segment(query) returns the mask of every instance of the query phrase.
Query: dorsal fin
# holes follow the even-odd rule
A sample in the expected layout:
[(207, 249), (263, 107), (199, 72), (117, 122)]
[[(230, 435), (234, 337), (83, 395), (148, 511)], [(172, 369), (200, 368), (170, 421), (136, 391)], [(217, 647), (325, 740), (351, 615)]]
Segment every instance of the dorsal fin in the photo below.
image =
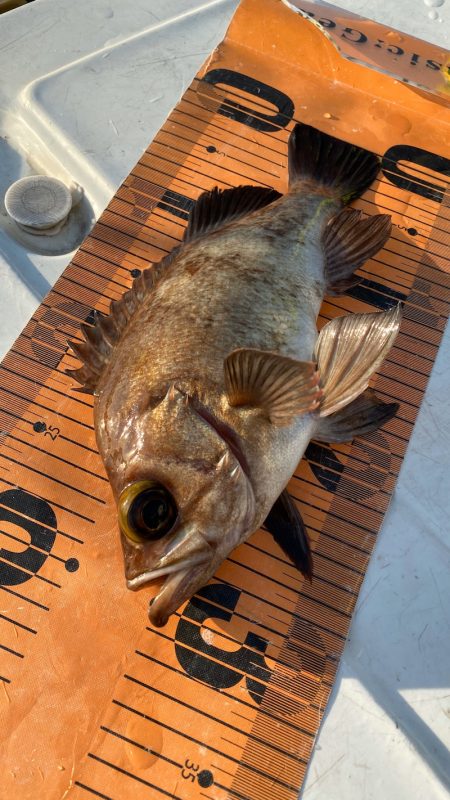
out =
[(195, 240), (218, 229), (224, 225), (243, 217), (270, 204), (282, 196), (275, 190), (270, 188), (247, 185), (223, 190), (216, 187), (209, 191), (205, 191), (198, 199), (190, 215), (188, 225), (185, 232), (183, 242), (187, 243)]
[(235, 188), (223, 190), (215, 188), (202, 194), (191, 213), (182, 244), (176, 248), (159, 262), (143, 272), (134, 281), (131, 289), (126, 292), (120, 300), (111, 303), (109, 316), (103, 316), (96, 313), (93, 327), (83, 324), (81, 328), (84, 338), (82, 342), (70, 341), (69, 345), (76, 355), (84, 365), (77, 369), (67, 369), (66, 373), (83, 385), (78, 391), (95, 394), (100, 377), (105, 367), (109, 362), (114, 346), (120, 338), (129, 320), (143, 300), (148, 291), (154, 287), (162, 274), (183, 246), (219, 228), (226, 223), (236, 220), (271, 203), (282, 195), (271, 188), (251, 186), (241, 186)]
[(176, 247), (173, 251), (151, 267), (143, 271), (133, 282), (132, 286), (119, 300), (111, 302), (109, 316), (103, 315), (94, 310), (94, 325), (81, 324), (81, 330), (85, 341), (69, 341), (68, 344), (83, 365), (77, 369), (66, 369), (66, 373), (82, 385), (77, 391), (95, 394), (98, 383), (105, 366), (109, 363), (114, 347), (120, 338), (131, 317), (142, 302), (148, 291), (154, 288), (165, 270), (179, 252), (180, 247)]

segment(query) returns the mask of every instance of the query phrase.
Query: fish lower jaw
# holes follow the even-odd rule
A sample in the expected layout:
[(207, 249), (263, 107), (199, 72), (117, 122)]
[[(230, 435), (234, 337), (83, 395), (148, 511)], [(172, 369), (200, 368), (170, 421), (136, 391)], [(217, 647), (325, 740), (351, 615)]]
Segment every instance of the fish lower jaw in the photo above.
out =
[(155, 569), (144, 572), (131, 579), (127, 579), (126, 582), (127, 588), (134, 591), (149, 583), (159, 578), (178, 572), (184, 571), (203, 562), (203, 558), (201, 561), (187, 559)]

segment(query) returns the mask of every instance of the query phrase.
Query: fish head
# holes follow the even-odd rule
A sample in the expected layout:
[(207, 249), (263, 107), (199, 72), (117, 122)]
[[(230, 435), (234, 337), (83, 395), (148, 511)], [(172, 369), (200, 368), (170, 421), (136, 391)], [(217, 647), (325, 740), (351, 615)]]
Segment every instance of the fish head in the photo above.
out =
[(162, 586), (149, 606), (149, 619), (156, 626), (163, 626), (174, 611), (208, 581), (229, 553), (254, 530), (255, 504), (252, 486), (245, 469), (231, 447), (211, 423), (211, 414), (205, 411), (199, 413), (186, 394), (171, 386), (163, 400), (114, 425), (113, 429), (100, 419), (96, 425), (99, 446), (116, 500), (127, 587), (133, 590), (163, 579)]

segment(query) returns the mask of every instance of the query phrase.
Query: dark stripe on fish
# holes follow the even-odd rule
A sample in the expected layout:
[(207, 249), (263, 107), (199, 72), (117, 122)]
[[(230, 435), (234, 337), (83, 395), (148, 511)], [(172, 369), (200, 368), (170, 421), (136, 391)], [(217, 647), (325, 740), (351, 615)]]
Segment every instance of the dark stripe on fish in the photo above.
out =
[(193, 409), (219, 436), (225, 443), (231, 451), (239, 463), (246, 476), (250, 479), (250, 468), (242, 446), (241, 439), (235, 431), (227, 424), (220, 420), (206, 407), (196, 398), (188, 398)]

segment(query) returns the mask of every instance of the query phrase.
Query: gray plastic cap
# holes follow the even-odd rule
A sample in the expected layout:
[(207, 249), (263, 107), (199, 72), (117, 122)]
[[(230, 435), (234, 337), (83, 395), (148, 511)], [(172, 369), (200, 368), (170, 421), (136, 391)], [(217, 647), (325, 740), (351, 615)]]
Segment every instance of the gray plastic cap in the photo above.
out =
[(57, 178), (41, 175), (22, 178), (11, 185), (5, 195), (5, 205), (8, 215), (20, 226), (31, 232), (33, 230), (40, 231), (60, 226), (67, 217), (72, 207), (72, 197), (68, 188)]

